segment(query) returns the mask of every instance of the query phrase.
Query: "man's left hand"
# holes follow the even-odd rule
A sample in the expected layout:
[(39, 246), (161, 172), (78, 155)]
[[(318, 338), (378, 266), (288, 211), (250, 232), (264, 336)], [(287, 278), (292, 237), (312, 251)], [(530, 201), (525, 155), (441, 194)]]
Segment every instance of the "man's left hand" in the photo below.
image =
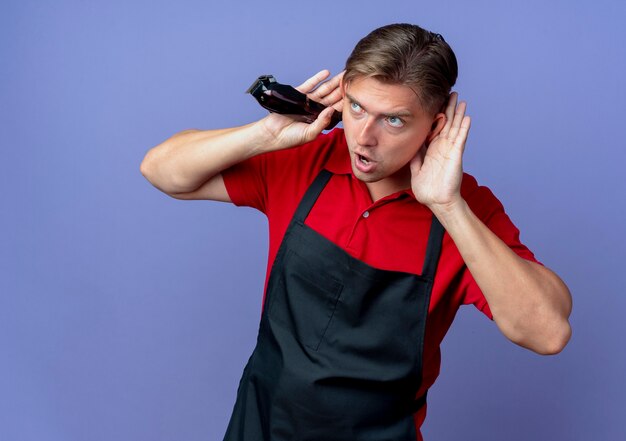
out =
[(441, 131), (427, 144), (420, 150), (411, 162), (411, 185), (413, 193), (418, 201), (433, 210), (450, 210), (461, 201), (460, 189), (463, 173), (462, 158), (470, 126), (470, 117), (465, 115), (466, 105), (463, 101), (457, 104), (458, 94), (454, 91), (450, 96), (445, 112), (446, 121)]

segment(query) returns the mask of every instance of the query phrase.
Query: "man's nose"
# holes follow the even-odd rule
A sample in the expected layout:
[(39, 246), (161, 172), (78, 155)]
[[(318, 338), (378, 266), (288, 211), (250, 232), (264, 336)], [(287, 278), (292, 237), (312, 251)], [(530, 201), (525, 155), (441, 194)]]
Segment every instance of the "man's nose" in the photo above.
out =
[(376, 129), (375, 124), (376, 122), (374, 118), (368, 117), (362, 122), (362, 123), (359, 129), (356, 140), (357, 143), (362, 146), (374, 146), (377, 144)]

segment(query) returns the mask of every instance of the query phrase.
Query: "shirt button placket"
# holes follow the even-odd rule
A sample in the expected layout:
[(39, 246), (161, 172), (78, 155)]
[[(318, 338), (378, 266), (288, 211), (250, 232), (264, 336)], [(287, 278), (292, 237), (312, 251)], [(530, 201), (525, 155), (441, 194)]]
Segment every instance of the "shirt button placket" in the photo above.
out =
[(365, 211), (364, 213), (363, 211), (362, 217), (364, 218), (368, 218), (370, 214), (370, 212), (369, 211)]

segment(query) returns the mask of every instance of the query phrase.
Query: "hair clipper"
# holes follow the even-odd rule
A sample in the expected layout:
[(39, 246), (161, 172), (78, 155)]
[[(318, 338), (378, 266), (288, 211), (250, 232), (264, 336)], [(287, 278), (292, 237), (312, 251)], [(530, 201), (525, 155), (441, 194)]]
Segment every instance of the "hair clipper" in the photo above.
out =
[[(254, 82), (246, 92), (251, 94), (258, 102), (261, 106), (273, 113), (301, 116), (305, 121), (309, 123), (313, 122), (326, 107), (322, 104), (308, 98), (306, 94), (300, 92), (291, 86), (278, 83), (272, 75), (262, 75)], [(327, 130), (333, 128), (337, 123), (341, 121), (341, 112), (335, 111), (332, 116), (331, 121), (325, 129)]]

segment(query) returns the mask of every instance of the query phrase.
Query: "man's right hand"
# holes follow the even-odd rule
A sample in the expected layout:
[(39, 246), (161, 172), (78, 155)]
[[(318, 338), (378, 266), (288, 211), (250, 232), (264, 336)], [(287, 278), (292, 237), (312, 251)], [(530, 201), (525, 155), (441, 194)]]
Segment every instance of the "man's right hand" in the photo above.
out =
[(266, 148), (277, 150), (298, 146), (313, 140), (328, 126), (334, 111), (342, 111), (342, 96), (340, 85), (344, 71), (325, 82), (331, 73), (327, 70), (322, 70), (295, 88), (306, 95), (311, 99), (327, 106), (313, 123), (304, 123), (298, 115), (283, 115), (275, 113), (271, 113), (266, 117), (258, 122), (267, 133), (268, 137)]
[(215, 130), (187, 130), (174, 135), (148, 152), (141, 165), (141, 173), (156, 187), (168, 195), (180, 199), (206, 199), (230, 202), (221, 174), (222, 171), (249, 158), (269, 151), (285, 149), (298, 146), (315, 139), (330, 122), (333, 111), (341, 111), (342, 99), (340, 85), (343, 72), (325, 82), (330, 74), (327, 70), (322, 70), (297, 87), (300, 92), (305, 93), (312, 99), (327, 106), (313, 123), (304, 123), (299, 117), (272, 113), (259, 121), (240, 127)]

